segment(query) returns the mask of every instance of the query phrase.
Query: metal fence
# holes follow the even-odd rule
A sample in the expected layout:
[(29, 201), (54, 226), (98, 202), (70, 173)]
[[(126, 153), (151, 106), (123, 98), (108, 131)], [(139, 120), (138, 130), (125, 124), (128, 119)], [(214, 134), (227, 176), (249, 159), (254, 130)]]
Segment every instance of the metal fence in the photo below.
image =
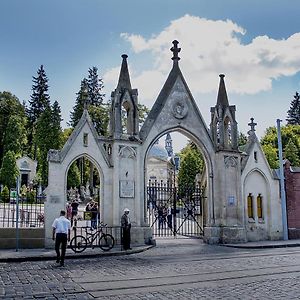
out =
[(45, 195), (37, 196), (37, 191), (35, 191), (28, 197), (19, 197), (19, 200), (15, 197), (11, 197), (8, 199), (0, 199), (0, 227), (5, 228), (10, 228), (17, 227), (17, 222), (19, 227), (44, 227), (44, 209)]
[(163, 237), (180, 236), (203, 237), (203, 221), (202, 210), (204, 197), (204, 193), (202, 188), (198, 186), (178, 188), (161, 182), (153, 182), (149, 181), (147, 188), (147, 216), (149, 224), (153, 230), (153, 235)]

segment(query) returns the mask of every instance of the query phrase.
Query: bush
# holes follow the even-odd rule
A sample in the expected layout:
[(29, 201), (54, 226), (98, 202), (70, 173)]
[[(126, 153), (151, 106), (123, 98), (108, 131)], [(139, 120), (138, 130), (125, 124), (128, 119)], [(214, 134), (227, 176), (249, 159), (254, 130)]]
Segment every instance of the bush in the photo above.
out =
[(1, 193), (1, 200), (4, 202), (9, 202), (9, 190), (7, 186), (4, 186), (4, 187)]
[(28, 191), (26, 196), (27, 198), (27, 203), (30, 203), (31, 204), (35, 202), (35, 194), (36, 194), (34, 190), (29, 190), (31, 191)]

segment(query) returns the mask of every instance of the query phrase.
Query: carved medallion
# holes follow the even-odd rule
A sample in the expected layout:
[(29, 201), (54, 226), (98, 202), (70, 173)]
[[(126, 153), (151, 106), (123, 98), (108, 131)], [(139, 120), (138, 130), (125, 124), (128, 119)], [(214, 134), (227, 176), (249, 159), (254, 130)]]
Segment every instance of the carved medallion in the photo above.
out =
[(173, 105), (173, 114), (175, 118), (180, 119), (182, 119), (187, 116), (188, 110), (187, 106), (183, 100), (176, 100), (174, 104)]

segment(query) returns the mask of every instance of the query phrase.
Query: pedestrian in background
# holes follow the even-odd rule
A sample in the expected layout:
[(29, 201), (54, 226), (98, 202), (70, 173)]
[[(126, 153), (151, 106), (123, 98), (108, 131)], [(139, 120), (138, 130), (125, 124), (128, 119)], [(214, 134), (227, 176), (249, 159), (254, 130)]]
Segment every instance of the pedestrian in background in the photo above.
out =
[[(71, 223), (65, 216), (65, 212), (63, 209), (60, 213), (60, 217), (55, 219), (52, 225), (53, 231), (53, 235), (52, 237), (54, 241), (55, 239), (55, 249), (57, 256), (56, 262), (61, 264), (60, 265), (60, 266), (64, 266), (64, 262), (65, 256), (66, 251), (67, 241), (70, 241), (70, 233)], [(60, 245), (61, 247), (61, 254), (60, 251)]]
[(122, 237), (122, 242), (124, 251), (125, 250), (131, 250), (130, 244), (131, 240), (130, 232), (131, 228), (131, 225), (129, 216), (128, 216), (130, 211), (128, 208), (124, 208), (124, 213), (121, 218)]

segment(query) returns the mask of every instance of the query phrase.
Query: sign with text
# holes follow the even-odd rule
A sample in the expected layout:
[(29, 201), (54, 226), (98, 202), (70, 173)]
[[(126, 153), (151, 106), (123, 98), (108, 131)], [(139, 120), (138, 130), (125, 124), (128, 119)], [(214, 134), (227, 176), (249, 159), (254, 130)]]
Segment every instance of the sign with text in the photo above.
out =
[(120, 183), (120, 197), (123, 198), (134, 198), (134, 181), (132, 180), (121, 180)]

